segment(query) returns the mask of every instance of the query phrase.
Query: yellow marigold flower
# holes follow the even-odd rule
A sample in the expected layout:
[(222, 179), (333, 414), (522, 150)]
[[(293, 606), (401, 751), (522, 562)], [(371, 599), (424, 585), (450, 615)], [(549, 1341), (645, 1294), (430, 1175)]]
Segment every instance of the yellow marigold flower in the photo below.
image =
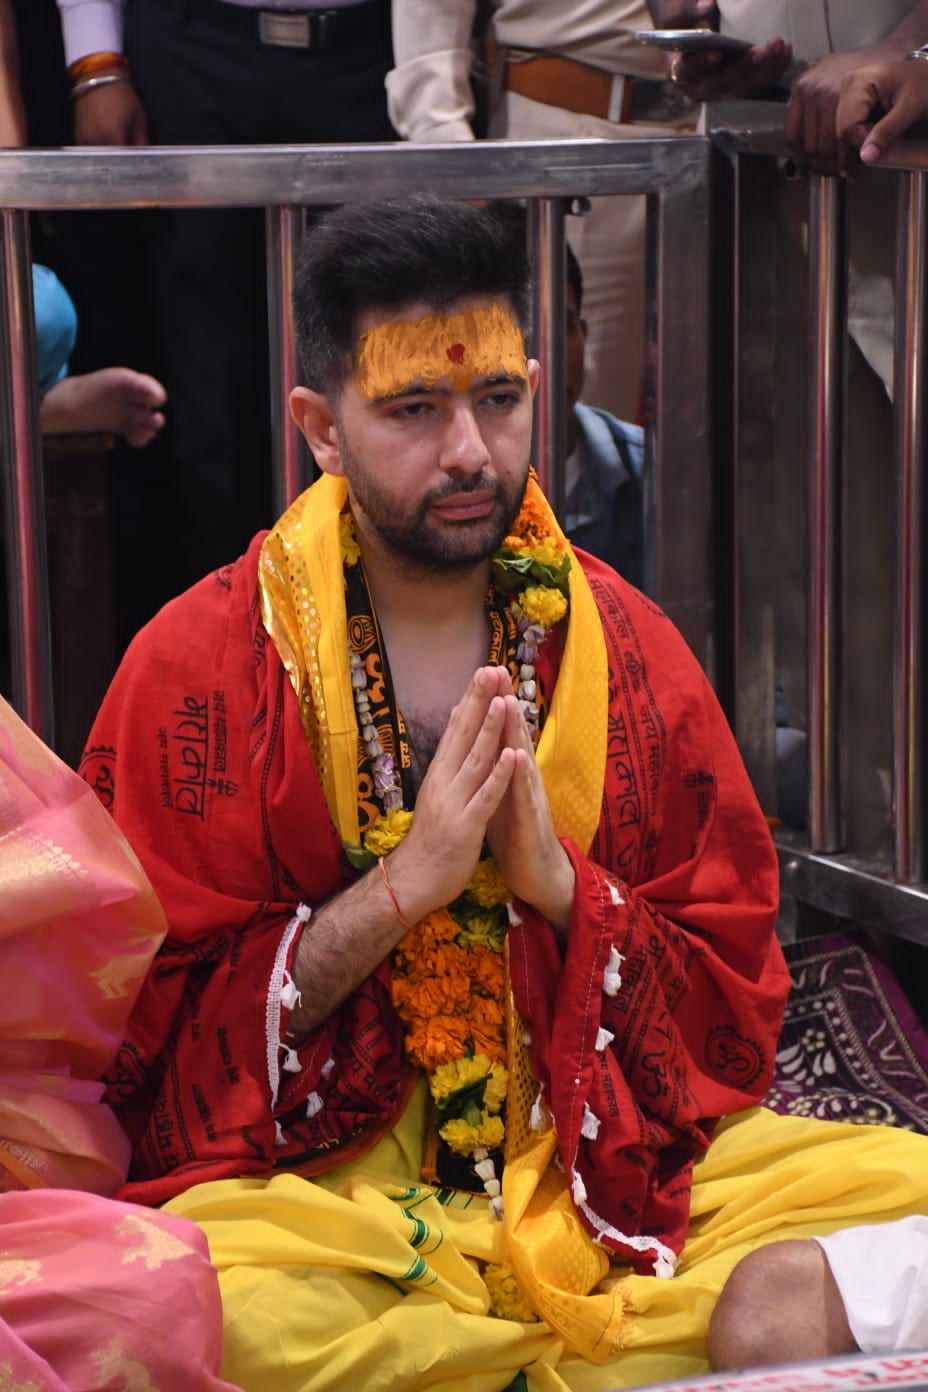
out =
[(353, 519), (350, 513), (343, 513), (340, 518), (340, 541), (343, 563), (349, 566), (356, 564), (360, 556), (360, 551), (355, 532)]
[(555, 568), (559, 566), (565, 553), (565, 548), (558, 538), (548, 535), (537, 545), (531, 549), (532, 558), (538, 563)]
[(479, 1146), (495, 1149), (501, 1146), (504, 1138), (504, 1126), (501, 1117), (484, 1115), (478, 1126), (472, 1126), (462, 1119), (452, 1119), (440, 1128), (440, 1135), (455, 1153), (469, 1155)]
[(491, 1063), (486, 1055), (478, 1053), (472, 1057), (465, 1057), (438, 1067), (429, 1080), (432, 1096), (438, 1101), (487, 1077), (491, 1072)]
[(523, 615), (532, 623), (536, 623), (547, 629), (554, 627), (567, 613), (567, 600), (559, 590), (540, 586), (529, 586), (522, 592), (517, 603), (512, 608)]
[(491, 1115), (498, 1113), (504, 1105), (506, 1100), (508, 1073), (506, 1069), (499, 1064), (492, 1064), (490, 1078), (487, 1084), (484, 1096), (484, 1106)]
[(502, 1146), (505, 1132), (502, 1118), (496, 1115), (490, 1116), (485, 1115), (477, 1129), (478, 1145), (491, 1149), (496, 1149)]
[(522, 1322), (537, 1322), (539, 1317), (528, 1302), (519, 1285), (512, 1266), (508, 1263), (487, 1263), (484, 1272), (484, 1278), (490, 1297), (491, 1313), (497, 1317)]
[(491, 856), (478, 862), (465, 892), (469, 894), (483, 907), (491, 907), (504, 902), (510, 897), (508, 888), (496, 863)]
[(457, 942), (463, 946), (478, 945), (496, 952), (502, 952), (506, 935), (505, 928), (498, 926), (497, 920), (489, 916), (477, 915), (467, 920), (457, 936)]
[(400, 808), (390, 810), (380, 815), (364, 834), (363, 842), (364, 848), (376, 857), (384, 856), (397, 847), (407, 834), (413, 818), (413, 813)]

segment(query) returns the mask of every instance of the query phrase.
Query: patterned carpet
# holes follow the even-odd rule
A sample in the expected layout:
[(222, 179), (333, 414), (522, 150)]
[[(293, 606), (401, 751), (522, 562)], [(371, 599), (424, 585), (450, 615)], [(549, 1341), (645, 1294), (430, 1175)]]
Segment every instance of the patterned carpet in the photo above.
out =
[(831, 1120), (889, 1124), (928, 1133), (928, 1036), (893, 972), (876, 954), (840, 933), (793, 944), (784, 948), (793, 982), (777, 1056), (774, 1083), (765, 1102), (776, 1111)]

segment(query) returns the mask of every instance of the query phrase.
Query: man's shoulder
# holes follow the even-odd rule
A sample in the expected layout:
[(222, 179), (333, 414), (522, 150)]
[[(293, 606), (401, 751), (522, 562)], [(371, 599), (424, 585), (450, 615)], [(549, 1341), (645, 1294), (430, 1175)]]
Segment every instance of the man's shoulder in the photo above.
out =
[(573, 552), (585, 575), (600, 611), (607, 605), (611, 607), (616, 603), (628, 609), (629, 613), (647, 618), (648, 622), (659, 621), (665, 624), (671, 623), (663, 610), (644, 593), (606, 562), (579, 547), (573, 546)]
[[(583, 437), (595, 447), (596, 440), (604, 441), (605, 434), (631, 475), (639, 481), (642, 477), (644, 457), (645, 432), (640, 425), (624, 421), (602, 408), (590, 406), (579, 401), (573, 408)], [(604, 442), (602, 453), (607, 448)]]
[(695, 664), (696, 660), (688, 644), (674, 623), (661, 606), (605, 562), (580, 548), (574, 547), (574, 554), (585, 574), (604, 625), (635, 635), (642, 649), (658, 644), (667, 656), (682, 653)]

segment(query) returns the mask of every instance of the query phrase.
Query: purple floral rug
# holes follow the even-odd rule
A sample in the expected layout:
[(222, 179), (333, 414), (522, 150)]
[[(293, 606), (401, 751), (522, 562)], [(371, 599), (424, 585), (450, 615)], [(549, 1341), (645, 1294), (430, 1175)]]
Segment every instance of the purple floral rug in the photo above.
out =
[(793, 983), (777, 1053), (774, 1081), (765, 1103), (775, 1111), (830, 1120), (888, 1124), (928, 1133), (928, 1036), (890, 967), (872, 950), (840, 933), (791, 944), (784, 949)]

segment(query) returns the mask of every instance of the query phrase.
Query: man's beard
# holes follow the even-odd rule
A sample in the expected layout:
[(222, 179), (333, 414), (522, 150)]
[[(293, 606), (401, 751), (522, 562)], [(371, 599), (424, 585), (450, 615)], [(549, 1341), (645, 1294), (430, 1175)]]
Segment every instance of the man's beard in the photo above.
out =
[[(431, 571), (468, 570), (492, 557), (510, 531), (521, 508), (528, 476), (528, 459), (522, 476), (507, 486), (484, 471), (462, 483), (451, 479), (422, 498), (414, 511), (403, 509), (397, 500), (384, 496), (373, 479), (360, 470), (343, 434), (339, 431), (340, 448), (347, 481), (368, 523), (385, 545), (405, 560)], [(483, 491), (492, 492), (496, 498), (489, 514), (478, 519), (439, 522), (430, 510), (444, 498)]]

